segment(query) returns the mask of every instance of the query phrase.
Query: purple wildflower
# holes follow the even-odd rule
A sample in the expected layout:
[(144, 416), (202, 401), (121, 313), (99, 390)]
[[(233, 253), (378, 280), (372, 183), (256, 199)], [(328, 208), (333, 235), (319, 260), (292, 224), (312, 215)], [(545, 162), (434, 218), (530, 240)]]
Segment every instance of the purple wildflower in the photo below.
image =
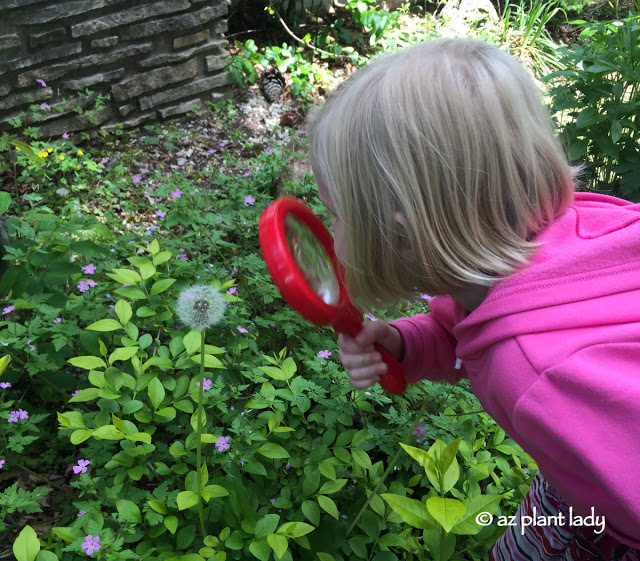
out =
[(13, 311), (16, 308), (12, 305), (9, 306), (3, 309), (3, 314), (7, 314)]
[(90, 263), (90, 264), (84, 267), (82, 267), (82, 272), (85, 274), (90, 275), (94, 274), (96, 270), (96, 266), (92, 263)]
[(271, 498), (270, 501), (272, 504), (275, 503), (276, 499), (275, 501), (275, 498)]
[(432, 298), (433, 297), (427, 294), (420, 294), (420, 297), (425, 300), (430, 301)]
[(172, 198), (175, 199), (181, 198), (181, 197), (183, 193), (180, 189), (177, 189), (171, 192), (171, 194)]
[(109, 162), (110, 160), (110, 158), (108, 157), (106, 157), (102, 159), (99, 163), (103, 165)]
[(416, 427), (413, 432), (417, 437), (421, 437), (425, 435), (426, 435), (425, 423), (419, 423)]
[(185, 254), (181, 254), (177, 256), (176, 255), (176, 259), (179, 259), (185, 261), (189, 261), (189, 259), (187, 255)]
[(255, 203), (255, 199), (254, 198), (250, 196), (246, 196), (244, 200), (244, 206), (252, 205)]
[(69, 135), (68, 133), (64, 133), (62, 136), (63, 139), (69, 139)]
[(162, 211), (159, 210), (155, 211), (155, 216), (162, 218), (165, 218), (166, 215), (167, 214)]
[(68, 190), (63, 188), (61, 188), (56, 190), (56, 193), (62, 196), (68, 194)]
[(41, 109), (46, 110), (51, 109), (50, 105), (44, 103), (40, 105), (40, 107)]
[(248, 171), (243, 174), (244, 177), (248, 177), (252, 175), (252, 172), (250, 171)]
[(89, 290), (90, 287), (87, 281), (81, 281), (77, 286), (77, 287), (81, 293), (83, 293)]
[(99, 542), (100, 540), (99, 536), (92, 537), (91, 535), (87, 535), (82, 545), (82, 549), (86, 549), (87, 555), (89, 556), (93, 554), (93, 552), (99, 550), (100, 548)]
[(327, 359), (333, 354), (328, 350), (321, 350), (323, 351), (319, 351), (317, 357), (319, 358), (323, 358)]
[(210, 149), (209, 148), (208, 153), (212, 153), (211, 154), (218, 152), (217, 151), (216, 149)]
[(9, 414), (8, 423), (17, 423), (19, 418), (18, 416), (18, 412), (16, 411), (10, 411)]
[(231, 287), (230, 289), (226, 291), (226, 294), (231, 294), (229, 295), (236, 293), (237, 289), (237, 287)]
[(369, 313), (363, 315), (369, 319), (369, 320), (374, 321), (378, 321), (378, 320), (373, 314)]
[(80, 509), (77, 515), (77, 517), (79, 517), (83, 515), (84, 513), (85, 515), (87, 511), (81, 510)]
[(77, 389), (77, 391), (76, 389), (73, 393), (72, 391), (71, 397), (73, 397), (79, 393), (81, 391)]
[(219, 146), (222, 147), (226, 146), (228, 143), (228, 141), (224, 141), (219, 143)]
[[(211, 388), (212, 384), (212, 380), (210, 379), (204, 378), (203, 381), (203, 391), (209, 391)], [(200, 382), (195, 383), (198, 387), (200, 386)]]
[(87, 472), (87, 466), (91, 463), (89, 460), (81, 459), (79, 459), (77, 465), (73, 467), (74, 474), (85, 473)]
[(32, 344), (31, 346), (32, 340), (28, 340), (27, 344), (29, 345), (30, 349), (30, 351), (32, 351), (36, 350), (34, 346)]
[(230, 437), (220, 436), (215, 444), (215, 445), (218, 449), (218, 451), (222, 451), (226, 450), (230, 448), (230, 445), (228, 444)]
[(7, 382), (1, 382), (0, 384), (0, 388), (5, 389), (7, 389), (11, 387), (11, 383)]
[(2, 469), (5, 463), (5, 459), (1, 459), (3, 460), (0, 460), (0, 469)]
[(142, 177), (141, 174), (137, 174), (132, 177), (132, 181), (135, 183), (140, 183)]
[(237, 327), (237, 328), (240, 333), (248, 333), (248, 330), (240, 326)]
[(44, 88), (48, 87), (47, 86), (43, 79), (36, 79), (36, 83), (37, 82)]
[(53, 323), (57, 324), (62, 322), (62, 319), (59, 317), (55, 319), (54, 318)]

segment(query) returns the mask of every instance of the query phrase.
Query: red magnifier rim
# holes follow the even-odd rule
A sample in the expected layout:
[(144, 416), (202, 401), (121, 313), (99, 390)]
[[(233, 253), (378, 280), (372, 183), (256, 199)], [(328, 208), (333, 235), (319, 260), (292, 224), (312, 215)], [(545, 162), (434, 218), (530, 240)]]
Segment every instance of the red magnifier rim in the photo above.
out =
[[(283, 197), (269, 205), (262, 213), (259, 223), (259, 240), (266, 265), (273, 280), (282, 295), (292, 307), (306, 319), (318, 325), (332, 325), (349, 305), (348, 297), (339, 273), (340, 269), (333, 247), (333, 238), (319, 218), (303, 202), (291, 197)], [(286, 239), (285, 218), (290, 214), (301, 220), (311, 231), (320, 242), (328, 254), (337, 278), (340, 292), (338, 305), (334, 306), (325, 303), (313, 290), (298, 266)]]

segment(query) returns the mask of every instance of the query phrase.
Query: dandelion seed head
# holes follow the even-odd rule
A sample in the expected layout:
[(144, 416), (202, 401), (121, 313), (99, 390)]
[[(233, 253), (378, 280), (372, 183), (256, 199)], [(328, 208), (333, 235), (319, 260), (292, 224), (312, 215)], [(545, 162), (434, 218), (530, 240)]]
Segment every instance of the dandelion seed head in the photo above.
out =
[(224, 314), (226, 303), (223, 296), (219, 291), (212, 287), (207, 285), (195, 285), (184, 289), (180, 294), (176, 306), (176, 312), (182, 323), (191, 328), (201, 330), (206, 329), (218, 323)]

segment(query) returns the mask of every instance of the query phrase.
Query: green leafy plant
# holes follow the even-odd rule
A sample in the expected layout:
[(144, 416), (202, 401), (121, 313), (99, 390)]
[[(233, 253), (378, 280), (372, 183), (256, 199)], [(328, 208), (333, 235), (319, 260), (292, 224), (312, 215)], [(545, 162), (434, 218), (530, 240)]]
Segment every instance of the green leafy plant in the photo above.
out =
[(555, 0), (535, 0), (531, 3), (527, 2), (521, 2), (517, 4), (506, 3), (501, 17), (504, 30), (500, 38), (500, 42), (506, 45), (510, 52), (516, 57), (531, 64), (536, 74), (545, 74), (551, 71), (562, 67), (557, 54), (557, 46), (546, 27), (554, 18), (561, 14), (566, 18), (566, 12)]
[(543, 79), (551, 85), (552, 110), (558, 114), (562, 137), (572, 161), (585, 162), (587, 169), (584, 179), (589, 188), (638, 202), (640, 195), (637, 179), (640, 169), (640, 151), (638, 147), (638, 115), (640, 108), (639, 90), (640, 86), (640, 17), (636, 15), (621, 20), (589, 23), (584, 21), (573, 22), (583, 28), (579, 39), (584, 43), (562, 50), (562, 61), (567, 70), (552, 73)]

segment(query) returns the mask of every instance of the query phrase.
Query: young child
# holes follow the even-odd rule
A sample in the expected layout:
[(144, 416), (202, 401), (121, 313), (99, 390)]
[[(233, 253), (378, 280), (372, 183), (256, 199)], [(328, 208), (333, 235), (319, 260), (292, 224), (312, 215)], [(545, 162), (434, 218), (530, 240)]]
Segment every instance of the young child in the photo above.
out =
[(377, 342), (402, 362), (410, 381), (468, 378), (484, 409), (535, 459), (540, 469), (515, 521), (526, 515), (567, 517), (564, 525), (509, 527), (491, 551), (492, 560), (640, 560), (640, 205), (601, 194), (574, 192), (574, 173), (554, 135), (551, 119), (538, 90), (521, 65), (496, 47), (469, 39), (437, 39), (379, 58), (347, 79), (309, 119), (310, 156), (322, 201), (333, 215), (336, 253), (345, 266), (345, 282), (351, 294), (373, 307), (431, 293), (430, 313), (386, 323), (370, 321), (356, 337), (339, 336), (340, 358), (355, 388), (373, 385), (387, 369), (372, 345)]

